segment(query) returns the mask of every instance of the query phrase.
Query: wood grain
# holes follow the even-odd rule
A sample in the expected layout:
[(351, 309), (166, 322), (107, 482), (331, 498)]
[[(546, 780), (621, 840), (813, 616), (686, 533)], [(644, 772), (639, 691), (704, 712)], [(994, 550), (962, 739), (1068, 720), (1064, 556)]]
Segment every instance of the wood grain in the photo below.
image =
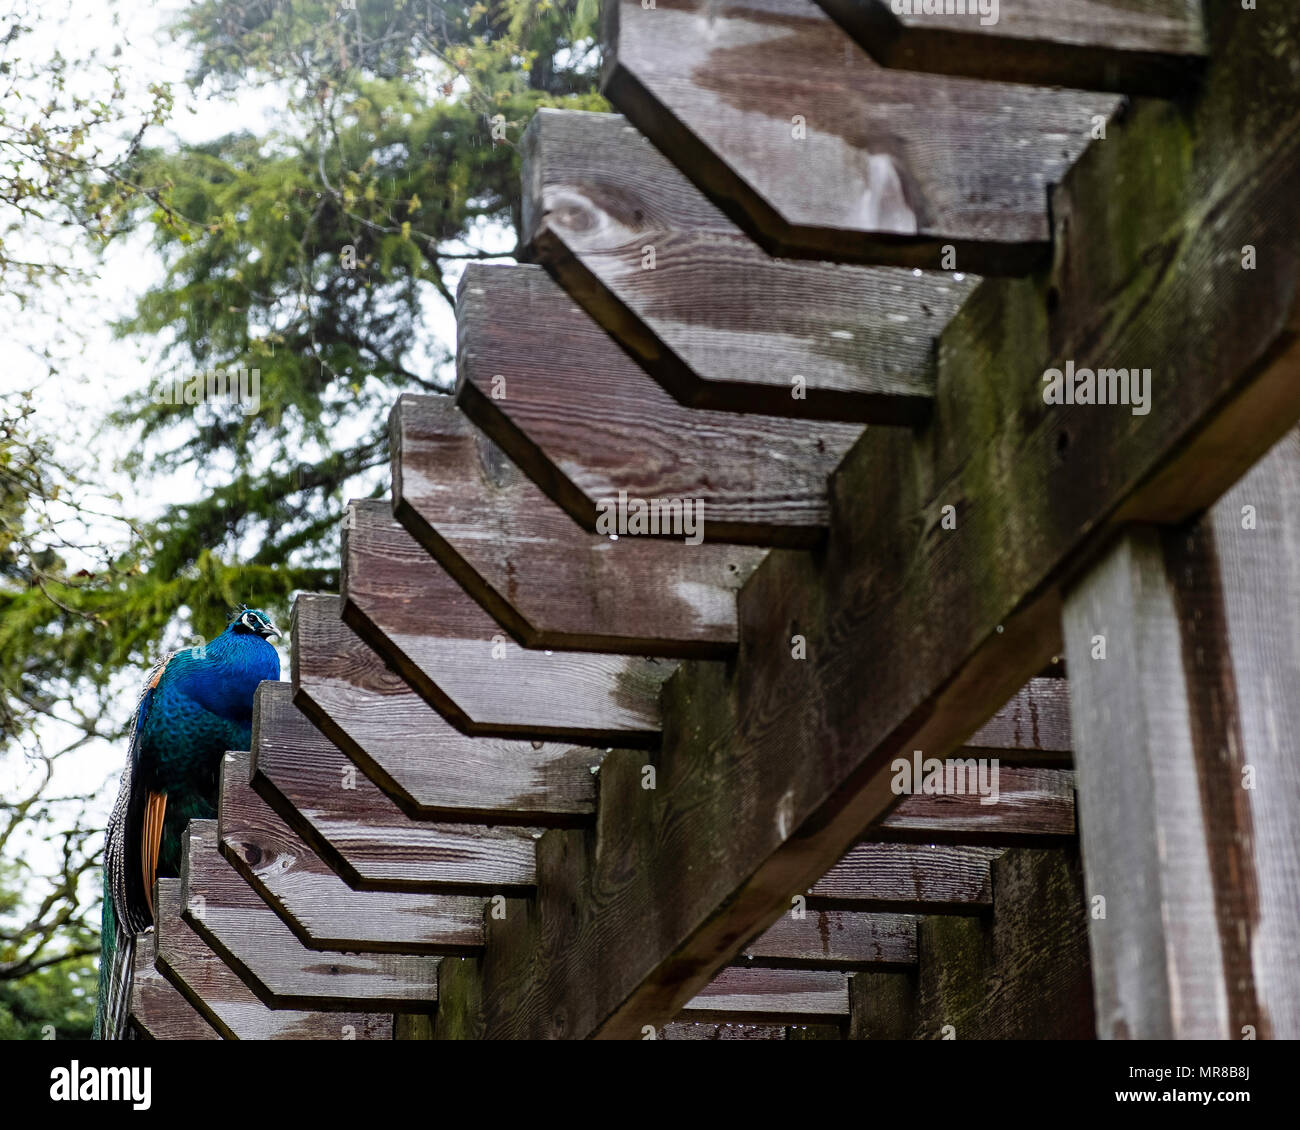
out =
[[(618, 743), (645, 746), (658, 742), (658, 689), (675, 668), (672, 660), (590, 653), (532, 651), (517, 645), (393, 516), (386, 502), (351, 502), (346, 513), (343, 541), (342, 618), (374, 649), (365, 657), (352, 648), (346, 670), (351, 686), (366, 682), (356, 668), (381, 667), (385, 660), (449, 722), (465, 734), (577, 741), (604, 746)], [(337, 682), (344, 671), (332, 652), (321, 650), (304, 638), (305, 655), (297, 668)], [(570, 772), (583, 772), (575, 760), (583, 755), (569, 752)], [(541, 760), (554, 761), (549, 752)]]
[(295, 643), (296, 701), (314, 722), (414, 816), (510, 823), (574, 823), (591, 816), (594, 809), (594, 785), (591, 770), (600, 760), (599, 751), (568, 743), (467, 736), (454, 728), (398, 675), (387, 667), (339, 616), (340, 599), (303, 594), (298, 600), (291, 632)]
[(756, 545), (811, 546), (823, 538), (828, 517), (825, 480), (863, 429), (857, 424), (788, 419), (685, 408), (642, 371), (540, 267), (468, 265), (458, 289), (457, 403), (547, 494), (588, 530), (595, 530), (600, 501), (615, 502), (624, 490), (630, 499), (703, 502), (703, 538)]
[[(890, 759), (916, 747), (940, 757), (959, 746), (1060, 651), (1060, 593), (1130, 521), (1184, 522), (1215, 500), (1300, 418), (1300, 194), (1300, 79), (1287, 60), (1300, 46), (1300, 9), (1243, 11), (1231, 0), (1209, 0), (1216, 49), (1199, 95), (1182, 107), (1141, 99), (1067, 174), (1053, 195), (1058, 251), (1050, 271), (1025, 280), (986, 279), (943, 334), (934, 413), (916, 434), (872, 428), (831, 479), (833, 524), (824, 554), (770, 553), (741, 592), (739, 657), (728, 669), (688, 660), (664, 688), (664, 734), (654, 791), (641, 789), (642, 759), (615, 751), (602, 763), (596, 831), (562, 864), (546, 863), (550, 831), (539, 840), (538, 945), (528, 964), (485, 950), (482, 1001), (508, 1003), (509, 1017), (493, 1011), (486, 1030), (540, 1030), (562, 1013), (565, 1035), (619, 1038), (672, 1018), (744, 944), (786, 910), (792, 892), (809, 888), (890, 805)], [(1136, 415), (1123, 406), (1045, 404), (1041, 374), (1067, 358), (1077, 365), (1151, 367), (1158, 410)], [(806, 659), (791, 657), (792, 634), (806, 637)], [(1260, 252), (1254, 271), (1241, 269), (1246, 244)], [(577, 899), (551, 901), (551, 882)], [(941, 524), (944, 506), (953, 506), (956, 529)]]
[(354, 890), (306, 845), (250, 786), (249, 754), (228, 753), (222, 763), (218, 828), (221, 853), (309, 949), (404, 953), (461, 953), (482, 948), (484, 898), (412, 892)]
[[(1250, 922), (1250, 974), (1255, 987), (1258, 1033), (1276, 1039), (1300, 1038), (1300, 983), (1295, 956), (1300, 945), (1300, 768), (1295, 755), (1296, 734), (1300, 733), (1300, 613), (1300, 432), (1292, 431), (1212, 509), (1209, 516), (1223, 589), (1223, 621), (1234, 668), (1241, 763), (1254, 767), (1257, 786), (1231, 795), (1249, 807), (1248, 829), (1240, 850), (1253, 853), (1253, 905), (1244, 897), (1251, 884), (1233, 870), (1233, 843), (1225, 836), (1213, 844), (1216, 908), (1220, 934), (1234, 938), (1237, 962), (1242, 960), (1241, 922)], [(1202, 742), (1200, 790), (1207, 820), (1217, 828), (1232, 824), (1223, 806), (1228, 799), (1224, 769), (1205, 756), (1206, 743)], [(1244, 507), (1254, 507), (1259, 520), (1255, 530), (1244, 529)]]
[[(1291, 433), (1200, 521), (1180, 529), (1139, 528), (1117, 543), (1065, 602), (1064, 627), (1075, 709), (1083, 841), (1088, 897), (1104, 899), (1105, 916), (1089, 920), (1095, 971), (1098, 1034), (1110, 1038), (1240, 1039), (1249, 1028), (1260, 1038), (1293, 1038), (1300, 1033), (1300, 988), (1291, 955), (1300, 937), (1298, 822), (1300, 783), (1293, 738), (1300, 711), (1294, 692), (1300, 672), (1300, 433)], [(1250, 506), (1258, 524), (1251, 529), (1244, 512)]]
[(261, 1040), (272, 1039), (392, 1039), (392, 1016), (381, 1014), (344, 1014), (313, 1011), (277, 1010), (269, 1009), (187, 923), (183, 916), (184, 904), (180, 879), (161, 879), (159, 885), (158, 963), (172, 988), (225, 1039)]
[(155, 966), (155, 931), (147, 931), (137, 936), (131, 990), (131, 1000), (128, 1019), (132, 1029), (140, 1038), (152, 1040), (221, 1040), (221, 1036)]
[[(986, 844), (996, 846), (1041, 843), (1046, 839), (1072, 839), (1076, 833), (1073, 775), (1067, 771), (998, 766), (997, 802), (984, 805), (983, 799), (994, 799), (991, 787), (986, 798), (973, 791), (976, 771), (964, 749), (952, 756), (966, 763), (967, 793), (907, 794), (864, 834), (870, 839), (926, 843)], [(983, 780), (987, 786), (992, 784), (991, 767)], [(899, 760), (915, 762), (905, 754)]]
[(776, 258), (767, 255), (622, 116), (541, 109), (523, 137), (524, 232), (536, 259), (678, 402), (695, 407), (880, 424), (916, 423), (929, 411), (934, 385), (934, 347), (937, 335), (977, 282), (973, 277)]
[(405, 528), (505, 630), (526, 647), (658, 656), (717, 656), (733, 652), (736, 640), (736, 592), (762, 558), (761, 549), (710, 543), (687, 547), (648, 537), (611, 538), (586, 532), (551, 500), (446, 398), (406, 395), (397, 401), (390, 420), (394, 513)]
[[(883, 65), (909, 70), (1003, 81), (1120, 92), (1138, 96), (1171, 97), (1185, 93), (1200, 75), (1206, 50), (1199, 2), (1186, 0), (1019, 0), (986, 7), (983, 20), (974, 1), (964, 6), (968, 14), (895, 13), (891, 0), (818, 0), (819, 5)], [(995, 13), (997, 22), (983, 22)]]
[(801, 918), (788, 911), (756, 939), (742, 948), (743, 967), (850, 969), (867, 969), (915, 965), (916, 959), (917, 920), (914, 916), (897, 914), (872, 914), (849, 911), (806, 909)]
[(918, 948), (923, 957), (918, 969), (917, 1038), (939, 1039), (950, 1024), (957, 1040), (1009, 1039), (1030, 1040), (1091, 1039), (1094, 1026), (1085, 904), (1078, 855), (1071, 849), (1012, 849), (993, 863), (994, 909), (990, 919), (929, 916), (920, 921)]
[(723, 970), (696, 996), (687, 1003), (680, 1014), (683, 1019), (744, 1019), (755, 1022), (847, 1020), (848, 1014), (848, 977), (846, 973), (824, 970), (740, 968), (732, 967)]
[[(912, 73), (881, 67), (811, 0), (737, 0), (720, 9), (705, 0), (664, 0), (645, 10), (639, 0), (613, 0), (605, 6), (605, 93), (617, 109), (770, 253), (990, 274), (1023, 273), (1045, 258), (1049, 240), (1047, 194), (1087, 144), (1095, 115), (1108, 119), (1118, 102), (1114, 96)], [(955, 262), (944, 262), (943, 247), (955, 249)]]
[(995, 897), (992, 915), (981, 918), (928, 915), (918, 920), (919, 967), (912, 973), (857, 973), (850, 985), (849, 1039), (1091, 1039), (1093, 1022), (1085, 903), (1077, 851), (1072, 847), (1051, 849), (1011, 849), (992, 864)]
[(1052, 677), (1035, 677), (1029, 681), (973, 735), (966, 742), (961, 753), (963, 757), (998, 757), (1003, 765), (1051, 765), (1067, 767), (1071, 764), (1071, 733), (1069, 707), (1069, 689), (1065, 679)]
[(252, 785), (286, 823), (351, 886), (364, 890), (410, 890), (451, 893), (490, 892), (530, 885), (535, 881), (534, 828), (460, 823), (437, 823), (414, 819), (364, 773), (294, 705), (289, 684), (263, 682), (255, 698), (252, 747)]
[[(839, 1027), (831, 1025), (792, 1026), (739, 1023), (706, 1023), (684, 1020), (665, 1025), (657, 1031), (656, 1039), (680, 1041), (719, 1041), (780, 1040), (804, 1038), (841, 1039)], [(802, 1033), (798, 1036), (791, 1034), (797, 1031)], [(808, 1035), (815, 1030), (817, 1035)]]
[(182, 917), (225, 963), (231, 967), (262, 1002), (273, 1008), (350, 1012), (360, 1006), (379, 1011), (426, 1011), (436, 997), (438, 957), (398, 954), (324, 953), (307, 949), (274, 912), (218, 852), (215, 821), (193, 821), (186, 835), (181, 875)]
[(808, 889), (809, 905), (865, 908), (921, 913), (979, 913), (992, 905), (991, 862), (1001, 854), (999, 849), (984, 847), (936, 847), (925, 845), (872, 843), (855, 845)]

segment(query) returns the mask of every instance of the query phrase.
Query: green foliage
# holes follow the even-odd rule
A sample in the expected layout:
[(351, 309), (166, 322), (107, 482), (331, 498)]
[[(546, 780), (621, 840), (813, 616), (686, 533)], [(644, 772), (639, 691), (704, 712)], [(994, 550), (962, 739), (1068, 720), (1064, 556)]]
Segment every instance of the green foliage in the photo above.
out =
[(17, 981), (0, 981), (0, 1040), (38, 1040), (52, 1038), (58, 1040), (82, 1040), (90, 1038), (94, 1010), (96, 979), (94, 960), (88, 956), (49, 967)]
[[(119, 234), (147, 224), (167, 272), (118, 331), (162, 344), (162, 363), (107, 421), (124, 469), (151, 491), (172, 499), (148, 520), (122, 505), (129, 528), (95, 567), (67, 576), (48, 525), (30, 527), (35, 502), (78, 496), (78, 483), (35, 448), (11, 437), (11, 466), (42, 479), (34, 495), (23, 494), (16, 474), (0, 498), (0, 574), (0, 677), (14, 693), (84, 684), (102, 692), (122, 667), (148, 665), (161, 649), (220, 631), (228, 605), (249, 600), (283, 617), (295, 589), (332, 589), (337, 583), (337, 521), (349, 496), (379, 494), (387, 460), (386, 411), (399, 390), (447, 388), (449, 354), (426, 329), (431, 301), (453, 302), (447, 274), (465, 258), (491, 257), (471, 241), (483, 223), (516, 224), (519, 212), (517, 136), (541, 105), (605, 108), (595, 92), (594, 5), (586, 0), (465, 4), (359, 0), (355, 8), (306, 0), (201, 0), (186, 9), (174, 31), (195, 58), (193, 81), (229, 93), (273, 83), (286, 108), (275, 130), (165, 149), (134, 146), (120, 178), (136, 195), (109, 208)], [(216, 397), (198, 405), (167, 402), (163, 395), (178, 379), (237, 370), (258, 372), (257, 408)], [(88, 214), (103, 200), (104, 178), (92, 169), (80, 180)], [(22, 540), (23, 554), (6, 549), (6, 536)]]
[[(124, 465), (137, 475), (184, 475), (203, 485), (203, 501), (176, 503), (150, 529), (154, 572), (192, 577), (202, 554), (238, 552), (255, 566), (333, 561), (336, 520), (349, 492), (376, 494), (387, 457), (385, 414), (398, 389), (446, 389), (450, 356), (426, 328), (430, 302), (453, 302), (447, 273), (459, 260), (492, 256), (469, 241), (484, 223), (517, 226), (520, 207), (517, 137), (540, 105), (604, 108), (595, 92), (594, 5), (587, 3), (420, 4), (358, 0), (355, 10), (304, 0), (257, 3), (205, 0), (188, 8), (176, 31), (195, 52), (194, 81), (236, 91), (247, 85), (277, 84), (287, 100), (284, 119), (272, 133), (235, 133), (204, 145), (140, 153), (133, 175), (148, 188), (155, 243), (168, 270), (119, 331), (168, 341), (165, 371), (122, 406), (110, 423), (139, 437)], [(261, 401), (254, 413), (230, 402), (165, 403), (158, 394), (175, 376), (258, 371)]]

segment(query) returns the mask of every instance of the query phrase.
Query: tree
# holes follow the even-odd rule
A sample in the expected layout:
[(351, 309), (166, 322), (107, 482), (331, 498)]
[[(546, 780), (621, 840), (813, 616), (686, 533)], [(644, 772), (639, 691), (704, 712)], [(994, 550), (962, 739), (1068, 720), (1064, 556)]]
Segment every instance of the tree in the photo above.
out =
[[(23, 304), (37, 287), (78, 276), (61, 242), (47, 238), (62, 225), (77, 224), (94, 234), (104, 236), (141, 190), (126, 173), (147, 128), (163, 121), (171, 107), (170, 92), (162, 84), (150, 84), (144, 105), (127, 94), (119, 62), (104, 62), (95, 51), (84, 58), (71, 58), (58, 48), (45, 49), (33, 37), (39, 27), (48, 32), (61, 16), (55, 5), (44, 0), (11, 0), (0, 42), (0, 293)], [(94, 94), (85, 93), (86, 77), (93, 79)], [(81, 197), (87, 183), (93, 186), (90, 197)]]
[[(87, 817), (88, 794), (61, 795), (55, 790), (55, 766), (91, 739), (112, 734), (101, 707), (108, 676), (101, 664), (107, 640), (96, 618), (77, 607), (100, 582), (90, 570), (70, 571), (64, 554), (72, 545), (87, 559), (84, 519), (98, 501), (70, 469), (59, 464), (39, 423), (31, 390), (9, 390), (0, 396), (0, 754), (0, 1035), (26, 1034), (54, 1019), (59, 1033), (73, 1036), (84, 1027), (84, 978), (95, 943), (93, 877), (97, 869), (98, 833)], [(146, 129), (164, 119), (170, 102), (167, 90), (154, 84), (142, 100), (127, 93), (117, 62), (72, 55), (54, 46), (58, 5), (20, 1), (9, 4), (0, 33), (0, 305), (10, 320), (35, 307), (57, 310), (66, 288), (89, 280), (67, 232), (103, 238), (139, 190), (127, 173)], [(56, 353), (49, 343), (37, 350), (49, 375), (57, 375)], [(94, 184), (95, 205), (87, 207), (86, 185)], [(61, 746), (47, 749), (49, 736), (58, 732)], [(62, 323), (65, 338), (76, 330)]]
[(55, 1039), (82, 1040), (90, 1038), (93, 1019), (96, 983), (95, 965), (89, 957), (82, 957), (54, 966), (45, 968), (22, 979), (0, 982), (0, 1040), (17, 1039)]
[[(338, 584), (337, 520), (349, 495), (377, 494), (385, 485), (387, 409), (400, 389), (446, 390), (450, 353), (426, 327), (435, 303), (453, 304), (454, 275), (464, 260), (501, 255), (485, 242), (519, 227), (518, 137), (536, 109), (547, 104), (599, 110), (594, 0), (502, 0), (491, 4), (401, 0), (197, 0), (181, 15), (174, 32), (194, 60), (192, 84), (216, 98), (273, 88), (285, 109), (273, 131), (242, 130), (200, 145), (151, 145), (145, 129), (166, 114), (167, 92), (119, 145), (65, 161), (38, 208), (30, 186), (0, 191), (22, 231), (55, 217), (88, 233), (94, 245), (142, 230), (151, 236), (165, 273), (118, 331), (166, 343), (162, 366), (105, 425), (135, 482), (165, 498), (160, 511), (143, 515), (122, 499), (96, 497), (94, 471), (58, 465), (30, 398), (7, 398), (0, 428), (0, 733), (10, 755), (26, 754), (27, 775), (0, 795), (18, 830), (40, 827), (70, 862), (40, 878), (24, 864), (0, 877), (0, 1030), (31, 1032), (41, 1008), (77, 997), (96, 899), (81, 897), (78, 880), (94, 869), (99, 835), (87, 835), (74, 798), (51, 797), (41, 781), (60, 751), (40, 748), (54, 720), (71, 728), (67, 751), (97, 737), (113, 738), (146, 667), (165, 650), (220, 631), (228, 607), (246, 600), (283, 616), (295, 590), (333, 590)], [(244, 373), (243, 398), (223, 395), (216, 379)], [(27, 127), (15, 135), (38, 160), (47, 141)], [(120, 83), (105, 77), (121, 125)]]
[[(139, 436), (126, 466), (137, 476), (188, 474), (203, 486), (201, 497), (175, 503), (150, 527), (152, 584), (190, 575), (206, 561), (214, 580), (226, 576), (238, 548), (245, 569), (300, 567), (294, 587), (332, 588), (338, 519), (349, 492), (378, 494), (387, 462), (386, 412), (398, 389), (446, 390), (449, 353), (425, 328), (430, 301), (454, 302), (448, 274), (465, 259), (501, 257), (473, 241), (486, 225), (517, 225), (519, 211), (517, 136), (540, 105), (605, 106), (594, 90), (597, 61), (592, 38), (595, 3), (512, 0), (495, 4), (368, 2), (342, 6), (306, 0), (203, 0), (190, 8), (176, 30), (197, 58), (192, 80), (230, 94), (270, 84), (283, 93), (287, 111), (281, 128), (264, 135), (241, 132), (175, 152), (141, 151), (132, 171), (156, 205), (134, 220), (151, 222), (167, 273), (120, 332), (171, 337), (166, 371), (124, 405), (112, 423)], [(215, 389), (230, 373), (257, 374), (256, 400), (198, 396), (196, 377)], [(190, 378), (196, 395), (177, 404), (176, 377)], [(160, 614), (177, 606), (163, 597)]]

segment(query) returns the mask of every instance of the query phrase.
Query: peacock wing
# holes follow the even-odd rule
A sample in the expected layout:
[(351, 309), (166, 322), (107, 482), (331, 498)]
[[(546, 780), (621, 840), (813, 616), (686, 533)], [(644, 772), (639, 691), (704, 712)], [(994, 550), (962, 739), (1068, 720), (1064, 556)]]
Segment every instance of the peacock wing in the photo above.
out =
[(105, 865), (118, 922), (132, 935), (153, 925), (152, 890), (157, 871), (166, 795), (137, 786), (142, 738), (157, 689), (163, 680), (169, 664), (178, 653), (173, 653), (159, 662), (150, 672), (137, 705), (128, 738), (128, 751), (116, 801), (108, 823), (105, 847)]

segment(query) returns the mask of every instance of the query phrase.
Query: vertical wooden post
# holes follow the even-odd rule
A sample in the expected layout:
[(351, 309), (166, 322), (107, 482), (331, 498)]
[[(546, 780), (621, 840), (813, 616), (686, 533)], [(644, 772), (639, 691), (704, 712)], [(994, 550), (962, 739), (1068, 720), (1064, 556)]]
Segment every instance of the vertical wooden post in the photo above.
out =
[(1204, 516), (1184, 528), (1138, 528), (1123, 537), (1065, 599), (1063, 619), (1071, 697), (1080, 823), (1099, 1036), (1124, 1038), (1295, 1038), (1300, 1035), (1300, 729), (1300, 431), (1285, 438)]

